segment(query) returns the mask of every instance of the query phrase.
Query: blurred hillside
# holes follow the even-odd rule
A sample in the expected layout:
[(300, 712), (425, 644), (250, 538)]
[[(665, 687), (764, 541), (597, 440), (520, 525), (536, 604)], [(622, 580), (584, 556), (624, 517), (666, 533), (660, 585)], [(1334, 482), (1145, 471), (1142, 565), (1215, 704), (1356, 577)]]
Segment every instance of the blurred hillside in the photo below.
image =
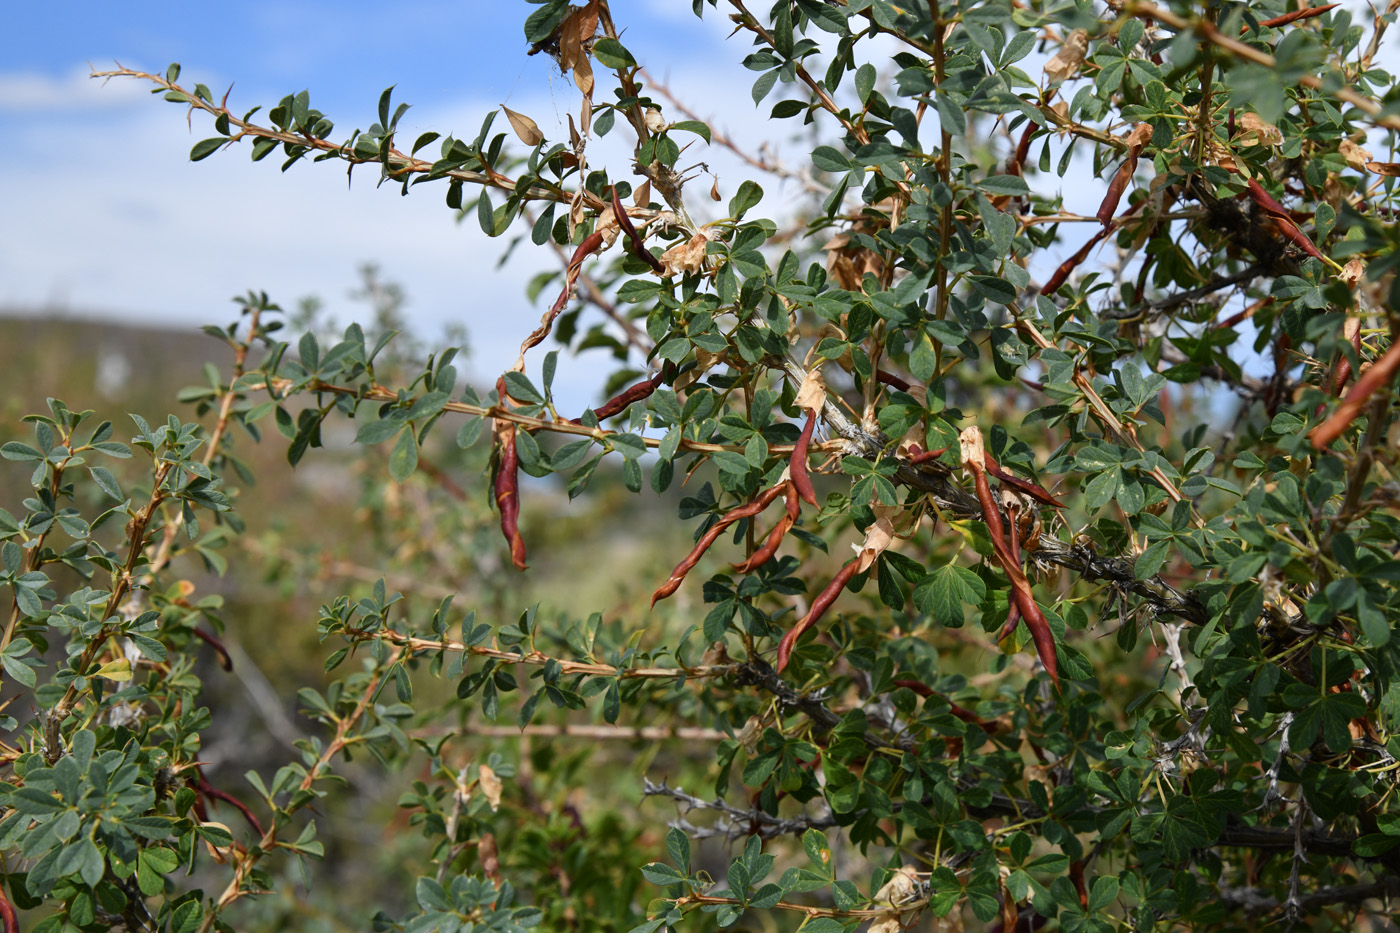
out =
[[(191, 589), (190, 601), (213, 595), (223, 597), (221, 638), (233, 660), (232, 673), (220, 669), (213, 649), (203, 651), (198, 674), (206, 686), (200, 701), (217, 712), (199, 757), (212, 784), (247, 800), (246, 771), (268, 773), (296, 754), (291, 743), (322, 731), (297, 712), (296, 690), (326, 684), (323, 661), (338, 645), (318, 642), (317, 608), (340, 595), (363, 596), (379, 577), (405, 596), (403, 616), (424, 629), (441, 598), (456, 593), (453, 620), (474, 609), (482, 622), (509, 622), (536, 603), (542, 620), (572, 614), (578, 606), (607, 606), (605, 625), (649, 626), (647, 644), (671, 641), (701, 597), (687, 589), (648, 617), (647, 597), (691, 545), (688, 529), (672, 521), (680, 482), (661, 500), (648, 489), (635, 496), (600, 472), (589, 495), (570, 501), (557, 481), (525, 480), (521, 525), (529, 545), (531, 570), (522, 576), (509, 566), (487, 489), (489, 430), (467, 451), (454, 444), (457, 422), (443, 422), (424, 448), (419, 472), (401, 485), (388, 478), (387, 451), (353, 446), (354, 424), (335, 417), (326, 423), (325, 448), (310, 450), (295, 470), (286, 461), (286, 439), (264, 418), (261, 442), (235, 431), (230, 452), (245, 464), (251, 483), (236, 473), (224, 477), (236, 506), (231, 520), (247, 527), (218, 552), (229, 564), (224, 573), (191, 555), (177, 557), (171, 569)], [(46, 398), (61, 398), (73, 410), (95, 409), (90, 426), (111, 419), (117, 440), (130, 441), (133, 412), (152, 423), (199, 420), (195, 404), (178, 401), (183, 388), (210, 384), (209, 365), (226, 381), (232, 356), (225, 345), (198, 330), (161, 330), (70, 318), (0, 317), (0, 440), (34, 442), (25, 414), (47, 411)], [(393, 838), (355, 838), (356, 821), (336, 821), (343, 837), (324, 837), (335, 889), (357, 892), (333, 913), (352, 917), (354, 903), (391, 904), (406, 891), (400, 876), (418, 869), (404, 852), (414, 852), (415, 833), (395, 833)], [(513, 730), (470, 721), (464, 712), (458, 730), (475, 734), (460, 748), (477, 756), (498, 748), (523, 767), (520, 783), (539, 778), (560, 784), (526, 788), (542, 800), (571, 793), (567, 776), (574, 768), (629, 764), (634, 752), (625, 741), (597, 747), (567, 739), (557, 746), (515, 737)], [(392, 775), (368, 759), (352, 764), (349, 807), (381, 812), (360, 833), (390, 824), (397, 799), (414, 775)], [(623, 781), (591, 801), (573, 800), (586, 822), (611, 823), (619, 809), (640, 804), (640, 787)], [(0, 460), (0, 506), (19, 516), (28, 491), (29, 465)], [(455, 682), (430, 679), (425, 670), (413, 679), (424, 710), (454, 701)], [(128, 495), (150, 480), (141, 456), (109, 463)], [(282, 902), (264, 928), (316, 928), (286, 912), (316, 910), (308, 903)], [(112, 503), (87, 498), (89, 484), (81, 483), (77, 505), (88, 518)], [(377, 853), (372, 859), (336, 858), (336, 850)], [(569, 768), (540, 768), (558, 755), (573, 761)], [(201, 538), (218, 541), (223, 530), (206, 523)], [(501, 725), (514, 722), (516, 712), (502, 703)], [(215, 816), (234, 825), (238, 815), (227, 809)]]

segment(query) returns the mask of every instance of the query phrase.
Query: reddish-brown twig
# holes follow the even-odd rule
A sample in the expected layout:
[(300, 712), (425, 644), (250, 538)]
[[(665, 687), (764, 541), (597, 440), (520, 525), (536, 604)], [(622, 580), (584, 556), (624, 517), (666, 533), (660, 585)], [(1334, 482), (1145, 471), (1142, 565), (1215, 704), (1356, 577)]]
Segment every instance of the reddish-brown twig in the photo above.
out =
[[(519, 482), (518, 477), (519, 461), (516, 443), (516, 425), (498, 420), (493, 424), (501, 454), (493, 486), (494, 494), (500, 516), (502, 531), (510, 550), (512, 562), (517, 569), (522, 571), (527, 569), (525, 545), (519, 530)], [(503, 377), (498, 379), (497, 390), (502, 406), (507, 396)]]

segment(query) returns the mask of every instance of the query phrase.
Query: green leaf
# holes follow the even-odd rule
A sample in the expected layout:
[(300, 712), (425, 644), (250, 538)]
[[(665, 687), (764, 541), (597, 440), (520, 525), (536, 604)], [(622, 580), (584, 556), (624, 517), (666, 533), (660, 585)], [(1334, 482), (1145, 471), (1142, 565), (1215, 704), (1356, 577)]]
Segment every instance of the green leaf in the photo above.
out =
[(919, 610), (930, 615), (940, 624), (951, 627), (958, 627), (963, 625), (965, 606), (979, 604), (986, 595), (986, 585), (978, 575), (970, 569), (953, 564), (947, 564), (935, 570), (923, 578), (915, 588), (913, 594), (914, 604)]
[(611, 69), (622, 69), (634, 67), (636, 62), (632, 55), (618, 40), (607, 37), (597, 39), (593, 46), (593, 56), (598, 62)]
[(682, 120), (671, 125), (670, 130), (681, 130), (694, 133), (704, 139), (707, 144), (711, 142), (711, 131), (708, 125), (700, 121), (694, 120)]
[(223, 137), (215, 137), (202, 140), (193, 146), (190, 153), (190, 161), (200, 161), (210, 156), (222, 146), (230, 141)]
[(685, 833), (679, 829), (673, 827), (668, 832), (666, 842), (668, 853), (678, 868), (681, 874), (688, 874), (690, 869), (690, 842)]
[(819, 170), (829, 172), (848, 172), (852, 165), (846, 156), (831, 146), (820, 146), (813, 150), (811, 157), (813, 163)]
[(418, 463), (418, 449), (414, 431), (404, 429), (389, 456), (389, 473), (399, 483), (405, 482), (416, 470)]
[(662, 863), (651, 863), (640, 868), (642, 874), (649, 882), (659, 885), (669, 885), (684, 880), (684, 875), (676, 869)]
[(504, 380), (509, 396), (521, 402), (540, 405), (546, 401), (543, 395), (523, 373), (515, 371), (504, 373)]

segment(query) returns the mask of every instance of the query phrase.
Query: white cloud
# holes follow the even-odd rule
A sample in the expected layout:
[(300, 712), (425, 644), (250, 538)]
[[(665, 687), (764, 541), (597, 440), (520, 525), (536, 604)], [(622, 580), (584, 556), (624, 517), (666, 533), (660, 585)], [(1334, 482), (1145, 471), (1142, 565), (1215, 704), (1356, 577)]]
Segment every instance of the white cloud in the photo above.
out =
[(0, 73), (0, 113), (20, 114), (25, 113), (37, 114), (97, 109), (109, 110), (114, 107), (135, 102), (146, 96), (141, 89), (129, 83), (120, 82), (104, 89), (103, 82), (90, 78), (88, 68), (79, 68), (60, 78), (35, 72)]
[[(112, 81), (105, 89), (83, 76), (52, 81), (0, 76), (9, 104), (44, 111), (43, 117), (16, 121), (9, 144), (0, 154), (0, 201), (17, 221), (0, 228), (0, 308), (75, 317), (96, 316), (190, 328), (233, 319), (231, 297), (257, 288), (290, 309), (302, 295), (316, 294), (342, 322), (365, 314), (347, 298), (360, 263), (376, 261), (384, 277), (402, 283), (410, 301), (406, 311), (416, 331), (431, 340), (450, 322), (466, 325), (480, 378), (489, 378), (513, 361), (520, 341), (537, 323), (542, 308), (525, 301), (525, 284), (534, 273), (559, 265), (553, 251), (524, 242), (502, 270), (495, 265), (507, 241), (487, 239), (471, 216), (460, 224), (443, 203), (445, 185), (424, 183), (402, 198), (395, 184), (377, 189), (374, 166), (360, 166), (349, 186), (343, 166), (304, 162), (281, 174), (279, 153), (253, 164), (245, 143), (196, 164), (187, 161), (190, 146), (213, 133), (208, 119), (197, 114), (190, 130), (182, 109), (153, 98), (134, 81)], [(403, 121), (406, 139), (428, 128), (472, 138), (494, 102), (415, 107)], [(747, 84), (719, 81), (705, 72), (676, 69), (677, 88), (706, 87), (708, 100), (740, 100), (745, 125), (729, 127), (745, 138), (758, 138), (768, 128), (747, 99)], [(513, 95), (512, 106), (529, 113), (555, 138), (565, 135), (563, 115), (578, 108), (577, 92), (562, 79), (542, 93)], [(575, 408), (595, 399), (602, 363), (597, 351), (576, 362), (561, 361), (558, 383)], [(591, 162), (619, 178), (631, 178), (629, 130), (621, 120), (611, 135), (590, 147)], [(747, 174), (732, 155), (696, 144), (693, 151), (720, 173), (726, 201)]]

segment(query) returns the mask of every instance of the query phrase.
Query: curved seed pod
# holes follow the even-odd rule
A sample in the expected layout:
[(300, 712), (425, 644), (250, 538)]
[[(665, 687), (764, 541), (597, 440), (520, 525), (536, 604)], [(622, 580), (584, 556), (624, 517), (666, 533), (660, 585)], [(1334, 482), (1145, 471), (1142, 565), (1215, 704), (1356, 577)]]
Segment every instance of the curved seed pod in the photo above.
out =
[(20, 929), (15, 909), (2, 889), (0, 891), (0, 929), (3, 929), (3, 933), (19, 933)]
[(1021, 175), (1023, 166), (1028, 156), (1033, 135), (1040, 129), (1040, 124), (1033, 122), (1028, 122), (1023, 132), (1011, 163), (1008, 167), (1008, 174)]
[(679, 587), (689, 572), (718, 537), (728, 526), (741, 519), (759, 514), (781, 493), (787, 484), (783, 483), (766, 490), (751, 502), (731, 510), (723, 516), (704, 534), (691, 551), (675, 568), (666, 582), (654, 592), (650, 605), (655, 606), (656, 602), (674, 593)]
[(1329, 418), (1311, 432), (1309, 436), (1316, 450), (1325, 449), (1347, 429), (1360, 413), (1365, 404), (1376, 391), (1388, 385), (1400, 368), (1400, 341), (1396, 341), (1381, 358), (1375, 361), (1358, 379), (1343, 401)]
[(1106, 227), (1110, 224), (1123, 194), (1137, 167), (1138, 158), (1136, 154), (1130, 154), (1120, 166), (1112, 180), (1096, 214), (1097, 219)]
[(1060, 509), (1065, 508), (1064, 504), (1041, 487), (1003, 470), (999, 466), (989, 455), (985, 462), (986, 471), (1004, 484), (1047, 505)]
[(877, 381), (901, 391), (908, 392), (911, 386), (909, 382), (903, 378), (886, 370), (880, 369), (876, 371)]
[(793, 482), (783, 483), (786, 502), (786, 512), (770, 531), (763, 546), (759, 549), (744, 562), (732, 565), (739, 573), (749, 573), (765, 563), (775, 555), (781, 542), (796, 520), (800, 507), (798, 503), (798, 495)]
[(798, 639), (820, 619), (850, 581), (858, 573), (860, 558), (856, 557), (844, 565), (827, 587), (814, 599), (806, 616), (784, 635), (778, 646), (776, 670), (780, 672), (785, 669)]
[(815, 507), (819, 505), (809, 476), (807, 464), (807, 454), (818, 414), (814, 409), (808, 411), (807, 418), (790, 457), (789, 474), (793, 485), (802, 500)]
[(973, 712), (950, 701), (927, 685), (920, 681), (911, 679), (897, 679), (892, 682), (897, 687), (905, 687), (923, 698), (938, 697), (948, 704), (951, 715), (967, 723), (976, 725), (989, 732), (996, 731), (1003, 731), (1003, 725), (995, 721), (984, 719)]
[(635, 255), (647, 262), (657, 274), (664, 274), (664, 269), (659, 261), (646, 247), (622, 204), (614, 186), (611, 191), (613, 212), (620, 228), (627, 237)]
[(1298, 228), (1285, 208), (1278, 202), (1253, 178), (1247, 180), (1247, 191), (1252, 201), (1273, 219), (1283, 234), (1292, 242), (1309, 255), (1320, 260), (1325, 259), (1323, 255), (1306, 235)]
[(596, 230), (582, 241), (571, 258), (566, 270), (566, 281), (554, 303), (541, 319), (539, 326), (522, 342), (515, 368), (523, 372), (525, 354), (549, 335), (555, 320), (565, 307), (581, 272), (582, 265), (586, 257), (603, 246), (604, 239), (602, 233)]
[(1087, 243), (1068, 259), (1063, 262), (1041, 288), (1041, 294), (1050, 295), (1063, 285), (1075, 268), (1083, 262), (1093, 248), (1107, 236), (1110, 231), (1105, 228), (1091, 238)]
[(1059, 688), (1058, 661), (1053, 636), (1048, 621), (1036, 603), (1029, 584), (1019, 561), (1013, 557), (1007, 545), (999, 509), (987, 482), (985, 465), (986, 461), (980, 430), (973, 426), (962, 431), (962, 453), (963, 465), (973, 476), (977, 494), (989, 531), (997, 561), (1007, 575), (1012, 585), (1011, 596), (1031, 634), (1039, 657), (1055, 685)]
[[(1341, 5), (1334, 3), (1321, 6), (1298, 10), (1258, 22), (1260, 28), (1276, 28), (1303, 19), (1321, 15)], [(1241, 27), (1241, 36), (1249, 33), (1250, 29), (1247, 25)]]

